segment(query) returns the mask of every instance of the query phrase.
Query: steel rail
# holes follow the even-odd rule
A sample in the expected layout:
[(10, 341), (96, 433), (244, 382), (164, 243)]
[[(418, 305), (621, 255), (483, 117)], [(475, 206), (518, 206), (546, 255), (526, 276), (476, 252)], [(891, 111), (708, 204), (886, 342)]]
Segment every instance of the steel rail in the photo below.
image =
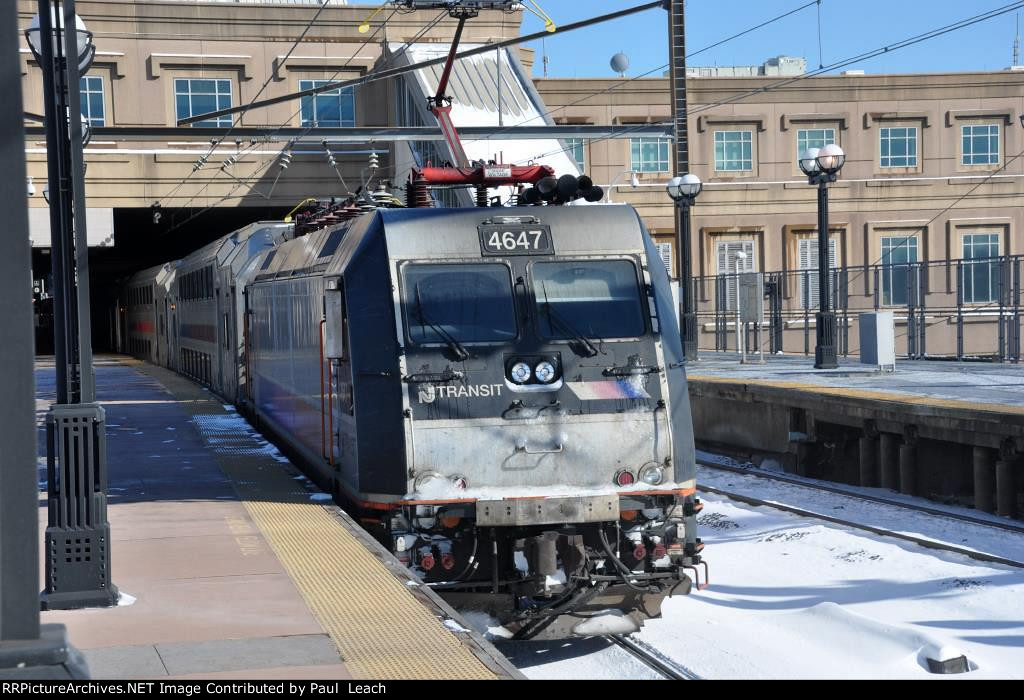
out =
[(699, 460), (695, 461), (700, 466), (801, 486), (816, 490), (823, 491), (869, 502), (893, 506), (968, 523), (996, 528), (1024, 535), (1024, 524), (1005, 522), (945, 510), (920, 504), (908, 503), (897, 499), (861, 493), (838, 486), (832, 486), (797, 477), (761, 471), (740, 466), (725, 465)]
[(669, 680), (703, 680), (700, 676), (666, 656), (658, 650), (643, 642), (633, 639), (626, 635), (614, 634), (603, 637)]
[(698, 486), (698, 491), (720, 495), (733, 500), (756, 506), (764, 506), (808, 518), (821, 520), (842, 526), (866, 531), (883, 536), (910, 542), (926, 548), (956, 553), (980, 561), (1024, 569), (1024, 562), (1018, 561), (941, 542), (847, 520), (775, 502), (735, 493), (713, 487)]

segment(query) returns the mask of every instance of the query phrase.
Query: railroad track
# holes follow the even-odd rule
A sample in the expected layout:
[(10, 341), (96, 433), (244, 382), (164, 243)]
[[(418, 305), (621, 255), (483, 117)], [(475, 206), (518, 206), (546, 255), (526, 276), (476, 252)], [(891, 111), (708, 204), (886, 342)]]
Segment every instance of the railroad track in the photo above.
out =
[(669, 680), (701, 680), (700, 676), (664, 655), (656, 649), (645, 643), (625, 635), (606, 635), (606, 639)]
[(786, 483), (837, 494), (864, 501), (883, 504), (955, 520), (1004, 530), (1024, 535), (1024, 524), (1003, 521), (953, 512), (920, 504), (907, 503), (905, 501), (857, 492), (838, 486), (832, 486), (812, 480), (738, 466), (727, 465), (698, 459), (696, 463), (700, 466)]
[[(950, 544), (860, 523), (776, 502), (736, 493), (710, 486), (698, 486), (699, 491), (720, 495), (733, 500), (751, 505), (768, 507), (808, 518), (821, 520), (847, 527), (867, 531), (875, 534), (911, 542), (922, 547), (959, 554), (980, 561), (1024, 569), (1024, 562), (965, 548)], [(899, 506), (905, 505), (897, 501), (891, 504)], [(701, 466), (719, 466), (714, 464)], [(946, 515), (941, 510), (939, 515)], [(807, 484), (795, 482), (806, 486)]]

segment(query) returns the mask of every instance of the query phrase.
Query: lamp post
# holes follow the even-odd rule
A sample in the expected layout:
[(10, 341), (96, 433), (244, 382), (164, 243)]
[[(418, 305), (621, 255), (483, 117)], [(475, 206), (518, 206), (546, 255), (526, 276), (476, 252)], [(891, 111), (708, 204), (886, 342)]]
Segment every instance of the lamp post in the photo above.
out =
[(625, 175), (630, 175), (630, 184), (633, 189), (635, 189), (640, 185), (636, 171), (627, 169), (615, 176), (608, 188), (607, 199), (607, 203), (613, 203), (612, 196), (613, 188), (621, 177)]
[(680, 319), (680, 329), (685, 359), (690, 362), (698, 358), (698, 338), (692, 278), (692, 267), (691, 244), (692, 239), (691, 218), (691, 209), (703, 186), (700, 178), (691, 172), (671, 179), (666, 188), (669, 195), (680, 209), (681, 233), (678, 243), (678, 262), (681, 300)]
[(837, 175), (845, 163), (845, 154), (837, 144), (829, 144), (819, 149), (811, 148), (804, 152), (799, 159), (799, 167), (808, 178), (809, 184), (818, 186), (818, 264), (819, 286), (819, 308), (816, 314), (816, 332), (815, 369), (832, 369), (838, 367), (837, 344), (837, 327), (835, 313), (830, 307), (829, 270), (828, 184), (836, 181)]
[[(0, 82), (7, 87), (0, 107), (0, 163), (4, 164), (6, 179), (0, 186), (0, 208), (5, 214), (5, 230), (9, 232), (0, 261), (0, 316), (4, 324), (4, 339), (0, 346), (0, 381), (4, 394), (0, 407), (0, 681), (23, 681), (33, 679), (63, 680), (88, 678), (88, 671), (81, 654), (70, 645), (64, 625), (40, 624), (38, 589), (38, 496), (34, 402), (32, 310), (27, 291), (31, 282), (31, 259), (26, 192), (21, 189), (21, 177), (25, 176), (25, 150), (20, 59), (15, 41), (0, 42)], [(0, 3), (0, 26), (13, 27), (17, 25), (17, 3)]]
[[(87, 121), (81, 118), (80, 75), (89, 68), (95, 53), (92, 36), (75, 12), (75, 0), (38, 0), (38, 11), (24, 35), (42, 71), (47, 149), (48, 184), (52, 259), (56, 381), (56, 401), (47, 414), (47, 450), (49, 519), (46, 535), (46, 582), (41, 599), (44, 610), (116, 605), (119, 593), (111, 580), (110, 529), (106, 514), (105, 416), (102, 407), (95, 402), (92, 356), (83, 146), (87, 136)], [(76, 484), (93, 484), (88, 493), (75, 493)], [(57, 556), (69, 550), (77, 556)], [(66, 449), (76, 443), (81, 449)]]

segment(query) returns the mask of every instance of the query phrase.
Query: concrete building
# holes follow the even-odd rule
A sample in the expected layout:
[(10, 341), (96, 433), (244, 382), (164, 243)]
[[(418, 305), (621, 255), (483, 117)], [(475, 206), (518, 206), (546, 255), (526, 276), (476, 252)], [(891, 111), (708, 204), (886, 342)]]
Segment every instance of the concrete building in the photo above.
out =
[[(912, 354), (957, 354), (957, 331), (961, 337), (961, 355), (995, 354), (1001, 333), (1008, 344), (1021, 324), (1016, 310), (1020, 305), (1020, 261), (1013, 256), (1002, 263), (988, 259), (1024, 253), (1024, 160), (1018, 157), (1024, 149), (1024, 71), (912, 75), (856, 74), (800, 78), (746, 77), (691, 78), (688, 83), (691, 170), (706, 183), (694, 209), (693, 272), (706, 278), (697, 291), (703, 332), (701, 347), (735, 346), (720, 318), (734, 306), (734, 280), (729, 279), (716, 309), (714, 276), (740, 271), (780, 272), (785, 351), (802, 351), (808, 327), (813, 352), (813, 310), (817, 304), (816, 195), (798, 169), (797, 155), (806, 148), (836, 141), (847, 153), (847, 164), (830, 192), (832, 255), (849, 313), (877, 307), (896, 309), (898, 350)], [(675, 266), (673, 209), (663, 185), (675, 172), (670, 141), (637, 139), (630, 142), (596, 141), (569, 144), (598, 183), (611, 184), (611, 198), (635, 205), (663, 248), (665, 259)], [(556, 122), (632, 124), (671, 119), (668, 78), (626, 81), (615, 79), (537, 79), (537, 86)], [(856, 317), (845, 319), (847, 349), (856, 352)], [(929, 310), (926, 316), (913, 321), (906, 308)]]

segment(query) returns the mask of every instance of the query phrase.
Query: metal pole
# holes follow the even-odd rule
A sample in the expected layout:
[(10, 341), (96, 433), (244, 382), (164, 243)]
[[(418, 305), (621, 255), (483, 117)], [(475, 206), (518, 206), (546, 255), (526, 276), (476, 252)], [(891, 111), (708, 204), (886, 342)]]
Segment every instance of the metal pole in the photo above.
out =
[[(103, 409), (96, 403), (92, 371), (84, 169), (79, 91), (79, 55), (64, 56), (65, 48), (78, 46), (74, 39), (52, 42), (51, 0), (39, 0), (39, 5), (45, 98), (52, 238), (54, 249), (60, 249), (60, 264), (54, 260), (54, 283), (63, 289), (64, 304), (60, 315), (55, 314), (55, 336), (64, 356), (57, 364), (57, 403), (50, 408), (46, 420), (48, 489), (48, 526), (46, 530), (45, 588), (40, 601), (45, 610), (115, 605), (119, 594), (111, 579), (110, 528), (107, 520), (105, 422)], [(74, 0), (65, 0), (62, 10), (66, 33), (71, 37), (75, 27)]]
[[(69, 115), (70, 139), (68, 151), (72, 186), (69, 204), (72, 206), (76, 277), (77, 281), (78, 369), (78, 394), (80, 403), (89, 403), (95, 401), (95, 391), (92, 360), (91, 314), (86, 205), (84, 182), (83, 138), (80, 99), (80, 81), (78, 56), (66, 57), (67, 111)], [(75, 26), (75, 0), (63, 0), (64, 25), (69, 36)]]
[[(64, 246), (65, 237), (63, 233), (65, 226), (61, 195), (64, 188), (64, 177), (61, 157), (47, 157), (48, 183), (50, 194), (51, 257), (52, 271), (54, 346), (56, 381), (56, 404), (69, 403), (69, 366), (74, 361), (69, 352), (67, 332), (67, 317), (72, 290), (68, 289), (66, 282), (69, 278), (66, 269), (66, 261), (69, 255)], [(64, 112), (57, 109), (58, 95), (62, 94), (64, 87), (56, 85), (61, 71), (55, 70), (54, 42), (42, 41), (40, 63), (43, 81), (44, 110), (48, 118), (44, 119), (48, 155), (63, 153), (63, 142), (61, 125), (65, 123)], [(40, 37), (52, 36), (54, 30), (51, 12), (52, 0), (38, 0), (38, 11), (40, 19)]]
[(818, 182), (818, 206), (819, 308), (816, 321), (815, 369), (830, 369), (838, 367), (836, 348), (836, 320), (834, 312), (830, 311), (829, 274), (829, 243), (827, 179), (823, 178)]
[(692, 250), (691, 207), (694, 201), (690, 198), (684, 197), (680, 204), (679, 221), (681, 225), (681, 235), (679, 239), (680, 285), (682, 292), (682, 312), (680, 324), (684, 354), (687, 361), (698, 360), (698, 335), (695, 308), (695, 301), (693, 297), (692, 262)]
[[(31, 287), (31, 258), (25, 195), (25, 161), (20, 69), (16, 42), (3, 42), (0, 57), (0, 74), (9, 91), (0, 105), (0, 131), (6, 135), (0, 142), (0, 162), (5, 164), (5, 177), (0, 180), (0, 205), (5, 213), (6, 240), (4, 254), (0, 256), (0, 318), (4, 319), (4, 340), (0, 345), (0, 382), (4, 387), (4, 400), (0, 402), (0, 529), (0, 647), (8, 640), (38, 639), (40, 634), (37, 598), (38, 589), (37, 500), (36, 452), (34, 414), (33, 333), (29, 291)], [(16, 3), (3, 3), (3, 26), (10, 28), (17, 24)]]
[[(672, 107), (675, 141), (675, 168), (677, 173), (684, 174), (689, 172), (689, 159), (685, 37), (685, 0), (670, 0), (668, 8), (670, 64), (671, 68)], [(691, 294), (692, 282), (692, 258), (691, 208), (693, 200), (686, 197), (676, 211), (675, 226), (679, 266), (679, 282), (682, 295), (679, 323), (685, 359), (691, 361), (698, 359), (698, 336), (694, 301)]]
[(745, 363), (745, 354), (743, 332), (741, 318), (740, 283), (740, 267), (741, 259), (737, 257), (735, 265), (736, 293), (736, 311), (735, 320), (737, 339), (737, 347), (740, 363)]
[[(20, 61), (16, 41), (0, 42), (0, 83), (8, 89), (0, 106), (0, 161), (7, 171), (0, 183), (0, 207), (4, 211), (7, 236), (4, 253), (0, 258), (0, 317), (4, 322), (4, 340), (0, 345), (0, 383), (5, 389), (0, 406), (0, 680), (87, 678), (88, 673), (80, 654), (69, 645), (63, 625), (41, 625), (38, 607), (38, 504), (32, 314), (30, 299), (31, 279), (31, 256), (25, 195), (25, 161)], [(17, 4), (0, 2), (0, 25), (11, 29), (17, 26)], [(49, 12), (40, 16), (42, 27), (50, 26)]]

